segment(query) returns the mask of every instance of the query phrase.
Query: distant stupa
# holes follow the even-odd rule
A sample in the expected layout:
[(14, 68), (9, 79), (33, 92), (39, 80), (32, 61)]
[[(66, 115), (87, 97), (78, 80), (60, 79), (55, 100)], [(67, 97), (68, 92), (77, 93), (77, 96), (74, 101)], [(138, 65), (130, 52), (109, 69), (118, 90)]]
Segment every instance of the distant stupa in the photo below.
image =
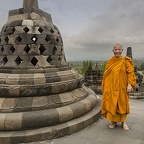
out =
[(96, 108), (97, 100), (95, 93), (83, 85), (83, 77), (73, 70), (70, 69), (65, 57), (62, 38), (59, 30), (52, 22), (51, 15), (39, 9), (38, 0), (23, 0), (23, 8), (9, 11), (8, 22), (2, 27), (0, 38), (0, 144), (12, 144), (33, 142), (37, 141), (41, 141), (71, 134), (82, 129), (95, 122), (100, 116), (100, 111), (97, 106)]
[[(134, 72), (135, 70), (136, 80), (136, 87), (135, 87), (133, 92), (130, 93), (130, 98), (138, 98), (139, 99), (144, 98), (144, 76), (142, 72), (140, 70), (139, 72), (136, 66), (133, 68), (135, 68)], [(131, 58), (133, 58), (132, 55), (132, 49), (133, 48), (129, 47), (127, 49), (127, 54), (125, 54)]]
[(126, 55), (132, 59), (133, 59), (132, 56), (132, 49), (133, 48), (129, 47), (128, 46)]

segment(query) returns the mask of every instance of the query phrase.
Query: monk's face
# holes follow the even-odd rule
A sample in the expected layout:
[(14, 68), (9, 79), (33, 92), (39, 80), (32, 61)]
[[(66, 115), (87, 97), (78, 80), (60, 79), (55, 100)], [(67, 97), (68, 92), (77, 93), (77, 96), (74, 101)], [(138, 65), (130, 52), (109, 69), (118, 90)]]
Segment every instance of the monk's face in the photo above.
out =
[(122, 46), (118, 44), (114, 46), (113, 51), (113, 52), (116, 57), (120, 57), (123, 51)]

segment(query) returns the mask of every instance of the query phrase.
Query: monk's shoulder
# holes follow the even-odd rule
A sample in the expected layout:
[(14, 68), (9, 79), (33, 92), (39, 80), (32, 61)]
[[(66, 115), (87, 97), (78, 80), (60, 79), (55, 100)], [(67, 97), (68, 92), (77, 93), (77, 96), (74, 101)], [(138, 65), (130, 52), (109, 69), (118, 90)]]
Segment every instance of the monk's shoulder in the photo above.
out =
[(123, 58), (126, 60), (132, 61), (132, 59), (130, 57), (126, 56)]
[(127, 64), (129, 64), (133, 65), (133, 61), (130, 57), (126, 56), (124, 58)]

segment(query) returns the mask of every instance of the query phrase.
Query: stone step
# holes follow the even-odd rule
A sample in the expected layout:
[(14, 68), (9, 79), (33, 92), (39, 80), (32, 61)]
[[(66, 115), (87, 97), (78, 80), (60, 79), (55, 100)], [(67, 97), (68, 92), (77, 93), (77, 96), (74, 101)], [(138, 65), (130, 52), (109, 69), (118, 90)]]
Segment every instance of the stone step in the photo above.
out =
[(93, 110), (92, 110), (88, 113), (80, 117), (64, 123), (53, 126), (36, 129), (32, 130), (18, 131), (13, 131), (5, 132), (7, 131), (0, 132), (0, 144), (16, 144), (20, 143), (22, 144), (32, 142), (41, 142), (47, 140), (56, 138), (68, 135), (70, 135), (85, 128), (90, 125), (97, 121), (101, 116), (101, 108), (98, 102), (97, 105)]
[(53, 95), (42, 96), (32, 97), (26, 97), (8, 98), (0, 98), (0, 112), (3, 113), (21, 112), (32, 111), (42, 110), (55, 108), (65, 106), (79, 101), (85, 98), (89, 95), (89, 92), (87, 91), (82, 87), (69, 92), (62, 93)]
[(7, 73), (0, 73), (0, 84), (19, 85), (27, 85), (32, 84), (30, 85), (42, 84), (58, 82), (69, 80), (76, 79), (80, 77), (80, 75), (76, 72), (72, 70), (68, 70), (68, 71), (51, 72), (43, 73), (38, 73), (30, 74), (26, 72), (26, 73), (13, 74)]
[(0, 113), (0, 130), (3, 131), (11, 131), (20, 130), (33, 129), (37, 128), (50, 126), (65, 122), (79, 117), (87, 113), (91, 110), (96, 106), (97, 99), (95, 95), (90, 94), (84, 99), (80, 100), (80, 101), (66, 106), (50, 109), (40, 110), (36, 111), (22, 112), (2, 113)]
[(83, 77), (81, 76), (80, 76), (76, 79), (68, 80), (60, 82), (49, 83), (41, 84), (40, 80), (36, 80), (38, 81), (34, 84), (21, 85), (15, 84), (11, 85), (5, 84), (0, 84), (0, 97), (18, 97), (26, 97), (39, 96), (43, 96), (48, 95), (61, 93), (70, 91), (82, 86), (83, 81)]

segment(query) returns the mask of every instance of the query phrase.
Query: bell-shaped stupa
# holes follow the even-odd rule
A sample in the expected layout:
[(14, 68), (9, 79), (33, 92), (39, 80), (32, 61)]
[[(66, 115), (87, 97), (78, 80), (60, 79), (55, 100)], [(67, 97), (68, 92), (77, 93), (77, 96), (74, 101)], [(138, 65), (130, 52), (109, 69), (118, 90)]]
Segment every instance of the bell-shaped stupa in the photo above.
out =
[(51, 15), (39, 9), (38, 0), (23, 0), (23, 8), (9, 11), (8, 21), (3, 27), (0, 36), (0, 144), (10, 144), (25, 143), (37, 141), (41, 141), (71, 134), (88, 126), (96, 121), (100, 116), (100, 112), (97, 105), (97, 98), (93, 91), (84, 86), (83, 85), (83, 77), (70, 68), (66, 60), (63, 45), (63, 41), (59, 29), (52, 23)]

